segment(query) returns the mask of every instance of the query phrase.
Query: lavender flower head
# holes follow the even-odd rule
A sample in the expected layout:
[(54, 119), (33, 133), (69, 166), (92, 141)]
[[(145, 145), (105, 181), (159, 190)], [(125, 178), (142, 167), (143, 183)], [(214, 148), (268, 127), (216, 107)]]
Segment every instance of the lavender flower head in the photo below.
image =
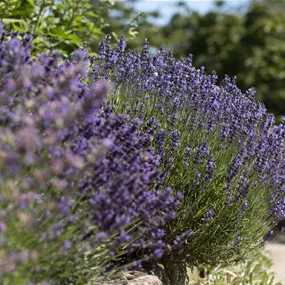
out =
[[(34, 283), (47, 282), (51, 284), (62, 284), (72, 282), (86, 283), (91, 277), (98, 281), (105, 268), (101, 264), (109, 264), (119, 254), (131, 252), (142, 247), (147, 257), (159, 258), (168, 245), (162, 239), (162, 228), (166, 222), (174, 217), (178, 203), (171, 188), (159, 185), (159, 179), (162, 173), (159, 167), (159, 159), (151, 146), (152, 134), (140, 131), (140, 120), (116, 113), (112, 105), (104, 103), (111, 89), (111, 84), (103, 79), (97, 82), (86, 82), (88, 53), (76, 52), (71, 60), (63, 62), (59, 53), (52, 50), (35, 58), (31, 57), (31, 36), (27, 35), (20, 42), (16, 36), (9, 40), (5, 38), (6, 34), (1, 30), (0, 57), (0, 186), (0, 225), (1, 259), (6, 261), (4, 265), (0, 260), (0, 281), (14, 285), (17, 274), (23, 274), (22, 279)], [(95, 267), (99, 269), (94, 273), (89, 270)], [(156, 238), (151, 238), (152, 232)]]
[[(207, 74), (202, 66), (199, 70), (192, 65), (192, 56), (179, 60), (174, 59), (171, 53), (162, 47), (157, 53), (151, 54), (147, 42), (143, 45), (142, 53), (119, 48), (126, 45), (120, 40), (117, 47), (111, 48), (109, 36), (101, 43), (100, 56), (92, 59), (92, 68), (89, 76), (93, 82), (108, 78), (114, 85), (113, 96), (109, 101), (118, 112), (125, 112), (134, 118), (138, 117), (143, 120), (142, 129), (155, 128), (154, 138), (151, 142), (163, 171), (160, 183), (182, 191), (184, 198), (175, 221), (168, 226), (165, 232), (165, 238), (174, 242), (175, 238), (188, 230), (193, 230), (183, 254), (187, 251), (188, 263), (238, 260), (251, 256), (263, 241), (269, 229), (285, 217), (284, 199), (285, 195), (284, 187), (285, 183), (283, 170), (285, 166), (284, 137), (285, 131), (283, 123), (278, 126), (274, 125), (274, 117), (268, 113), (264, 105), (255, 99), (255, 92), (252, 87), (243, 94), (236, 85), (235, 78), (225, 77), (219, 84), (216, 73)], [(177, 260), (184, 258), (177, 250)], [(240, 246), (232, 247), (237, 239)], [(215, 250), (215, 254), (210, 252), (209, 248)]]

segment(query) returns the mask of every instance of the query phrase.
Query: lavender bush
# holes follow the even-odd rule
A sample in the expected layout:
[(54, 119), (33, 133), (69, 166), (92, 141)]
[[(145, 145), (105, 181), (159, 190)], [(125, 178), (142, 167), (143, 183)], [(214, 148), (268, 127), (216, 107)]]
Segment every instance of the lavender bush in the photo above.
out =
[(191, 58), (176, 60), (162, 48), (154, 55), (150, 53), (148, 43), (144, 44), (141, 54), (131, 50), (127, 51), (124, 39), (119, 40), (117, 47), (111, 48), (109, 35), (101, 44), (98, 56), (89, 57), (84, 43), (81, 51), (75, 51), (71, 59), (63, 61), (60, 54), (52, 50), (31, 59), (31, 36), (25, 35), (20, 42), (16, 33), (7, 34), (1, 27), (0, 46), (0, 188), (0, 284), (77, 284), (96, 283), (106, 271), (110, 271), (118, 266), (140, 266), (143, 261), (161, 259), (171, 284), (181, 283), (186, 265), (226, 263), (250, 259), (272, 234), (271, 227), (285, 217), (284, 158), (284, 125), (274, 126), (274, 118), (254, 97), (254, 90), (250, 89), (244, 94), (237, 88), (234, 78), (225, 77), (219, 85), (216, 74), (206, 74), (203, 67), (197, 69), (193, 67)]
[[(133, 266), (143, 260), (161, 258), (164, 251), (169, 249), (170, 245), (165, 242), (163, 225), (175, 216), (178, 202), (170, 188), (161, 184), (163, 173), (159, 167), (159, 157), (151, 146), (154, 134), (153, 128), (142, 132), (142, 120), (115, 113), (113, 104), (104, 103), (111, 86), (107, 81), (93, 83), (88, 77), (88, 58), (85, 50), (76, 51), (70, 61), (63, 61), (57, 52), (42, 53), (36, 58), (31, 57), (31, 36), (25, 35), (22, 42), (17, 39), (17, 33), (7, 34), (1, 25), (0, 32), (0, 204), (0, 284), (85, 284), (98, 281), (106, 270), (111, 270), (127, 253), (132, 254), (140, 247), (142, 254), (133, 259)], [(182, 199), (182, 194), (178, 193), (177, 199)]]
[(273, 115), (268, 113), (263, 104), (255, 100), (255, 90), (250, 88), (244, 95), (235, 84), (235, 78), (225, 77), (219, 85), (216, 73), (206, 74), (203, 67), (197, 69), (192, 66), (192, 57), (175, 61), (170, 51), (165, 51), (163, 47), (155, 54), (150, 54), (148, 42), (143, 45), (141, 53), (131, 50), (126, 51), (126, 44), (123, 38), (114, 49), (110, 45), (110, 39), (108, 35), (101, 44), (98, 56), (91, 58), (90, 81), (95, 82), (104, 79), (110, 80), (114, 85), (113, 95), (109, 101), (115, 108), (117, 113), (126, 113), (134, 118), (138, 117), (143, 121), (142, 130), (155, 130), (155, 134), (151, 142), (163, 171), (160, 183), (182, 191), (185, 197), (174, 221), (167, 224), (165, 240), (172, 245), (172, 251), (163, 256), (164, 264), (169, 264), (172, 269), (175, 262), (192, 264), (209, 263), (214, 264), (249, 259), (263, 245), (272, 233), (270, 228), (285, 217), (285, 181), (284, 124), (275, 125)]

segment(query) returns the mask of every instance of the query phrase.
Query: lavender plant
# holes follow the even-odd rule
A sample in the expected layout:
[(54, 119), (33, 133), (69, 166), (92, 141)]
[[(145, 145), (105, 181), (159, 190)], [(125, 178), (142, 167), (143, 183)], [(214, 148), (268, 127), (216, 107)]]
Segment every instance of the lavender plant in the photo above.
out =
[(115, 114), (113, 104), (103, 104), (111, 87), (106, 81), (92, 82), (87, 78), (88, 58), (85, 50), (76, 51), (70, 60), (63, 61), (57, 52), (42, 53), (36, 58), (31, 57), (31, 36), (25, 35), (22, 42), (17, 39), (17, 32), (9, 35), (0, 27), (0, 190), (0, 284), (85, 284), (89, 281), (97, 282), (105, 271), (112, 268), (123, 255), (130, 254), (140, 248), (143, 254), (133, 259), (136, 265), (142, 260), (160, 258), (169, 245), (163, 240), (164, 234), (163, 225), (175, 216), (178, 203), (171, 189), (160, 184), (162, 172), (159, 168), (159, 159), (151, 145), (154, 133), (151, 129), (145, 132), (140, 131), (142, 122), (139, 118), (132, 119), (127, 115)]
[(206, 263), (214, 264), (248, 259), (264, 244), (272, 232), (270, 228), (285, 217), (284, 171), (285, 167), (284, 144), (284, 122), (278, 126), (274, 124), (274, 117), (267, 112), (263, 104), (255, 100), (255, 89), (248, 89), (244, 95), (236, 85), (235, 78), (225, 77), (219, 85), (216, 73), (206, 74), (203, 67), (197, 69), (192, 66), (192, 57), (175, 61), (170, 51), (165, 51), (163, 47), (155, 54), (150, 54), (148, 42), (143, 45), (141, 53), (131, 50), (126, 51), (126, 44), (123, 38), (114, 49), (110, 45), (110, 39), (108, 35), (101, 44), (98, 56), (91, 58), (91, 68), (90, 77), (93, 82), (103, 79), (107, 79), (114, 83), (113, 97), (109, 100), (118, 113), (126, 113), (132, 117), (138, 117), (143, 121), (142, 130), (157, 129), (151, 143), (159, 157), (159, 162), (163, 170), (160, 184), (181, 190), (184, 196), (183, 202), (174, 221), (167, 224), (165, 240), (172, 245), (172, 251), (162, 257), (165, 264), (184, 263), (191, 265)]

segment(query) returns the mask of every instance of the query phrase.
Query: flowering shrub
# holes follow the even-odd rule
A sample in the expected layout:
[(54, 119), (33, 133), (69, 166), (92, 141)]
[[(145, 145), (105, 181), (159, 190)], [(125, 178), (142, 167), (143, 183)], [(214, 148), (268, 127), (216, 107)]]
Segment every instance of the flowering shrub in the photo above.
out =
[[(103, 273), (122, 263), (130, 262), (127, 266), (135, 266), (148, 259), (162, 259), (172, 285), (180, 282), (177, 264), (221, 263), (247, 259), (256, 253), (272, 233), (271, 227), (285, 217), (284, 150), (284, 125), (275, 126), (273, 115), (268, 114), (264, 106), (255, 100), (253, 88), (243, 94), (237, 87), (234, 79), (226, 77), (218, 87), (216, 74), (207, 75), (203, 69), (194, 69), (191, 58), (176, 60), (162, 48), (153, 56), (146, 41), (140, 53), (130, 50), (126, 52), (126, 43), (122, 38), (115, 49), (111, 47), (109, 35), (101, 44), (98, 56), (89, 58), (85, 47), (75, 52), (70, 60), (63, 61), (59, 53), (52, 51), (31, 59), (31, 36), (25, 35), (21, 43), (17, 38), (17, 33), (8, 34), (1, 30), (0, 43), (0, 190), (0, 281), (4, 284), (39, 284), (45, 281), (49, 284), (81, 284), (98, 281)], [(112, 87), (106, 80), (113, 83), (112, 95), (107, 97)]]
[[(227, 262), (250, 258), (260, 246), (264, 245), (271, 233), (271, 227), (285, 217), (285, 185), (284, 127), (283, 123), (278, 126), (274, 125), (274, 117), (267, 112), (263, 104), (254, 99), (254, 89), (248, 89), (244, 95), (235, 84), (235, 78), (225, 77), (218, 86), (216, 73), (206, 74), (203, 67), (197, 69), (192, 66), (192, 58), (175, 60), (170, 52), (166, 52), (163, 47), (155, 54), (151, 54), (147, 42), (143, 45), (141, 53), (130, 50), (126, 52), (126, 44), (124, 39), (119, 40), (117, 47), (110, 47), (110, 39), (108, 35), (101, 44), (98, 56), (91, 58), (92, 69), (89, 77), (94, 82), (103, 79), (107, 79), (114, 83), (114, 94), (109, 101), (114, 105), (118, 113), (126, 113), (133, 117), (138, 117), (144, 121), (142, 128), (157, 130), (151, 143), (159, 157), (159, 162), (164, 172), (161, 183), (182, 191), (185, 197), (175, 220), (167, 225), (165, 239), (176, 248), (163, 258), (171, 264), (176, 261), (190, 264)], [(182, 242), (176, 237), (183, 236)]]
[(143, 249), (143, 255), (134, 260), (140, 259), (159, 258), (169, 246), (163, 240), (165, 223), (175, 216), (178, 203), (170, 188), (160, 184), (162, 172), (159, 168), (159, 158), (150, 146), (154, 133), (150, 130), (143, 133), (140, 129), (142, 123), (140, 119), (114, 113), (114, 106), (104, 103), (111, 86), (107, 81), (92, 82), (86, 77), (88, 69), (87, 53), (83, 50), (75, 52), (70, 61), (63, 61), (57, 52), (41, 53), (37, 58), (31, 58), (31, 36), (25, 35), (22, 42), (17, 39), (16, 33), (10, 35), (10, 39), (6, 39), (7, 33), (0, 30), (0, 195), (0, 284), (85, 284), (89, 281), (98, 281), (103, 272), (118, 260), (120, 256), (133, 252), (138, 248)]

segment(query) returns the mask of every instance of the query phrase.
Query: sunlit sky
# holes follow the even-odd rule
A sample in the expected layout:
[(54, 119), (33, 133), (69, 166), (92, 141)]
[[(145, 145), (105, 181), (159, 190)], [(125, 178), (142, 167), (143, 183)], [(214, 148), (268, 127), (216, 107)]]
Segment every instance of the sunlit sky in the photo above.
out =
[[(155, 22), (156, 24), (163, 25), (169, 21), (171, 17), (174, 12), (182, 11), (182, 8), (177, 7), (177, 4), (182, 0), (138, 0), (134, 5), (139, 12), (146, 12), (158, 10), (160, 14), (159, 19), (156, 19)], [(215, 8), (214, 0), (189, 0), (185, 1), (190, 9), (198, 11), (201, 13), (205, 13), (210, 10)], [(225, 0), (226, 6), (224, 9), (228, 10), (230, 9), (234, 9), (238, 11), (246, 6), (249, 2), (249, 0)]]

